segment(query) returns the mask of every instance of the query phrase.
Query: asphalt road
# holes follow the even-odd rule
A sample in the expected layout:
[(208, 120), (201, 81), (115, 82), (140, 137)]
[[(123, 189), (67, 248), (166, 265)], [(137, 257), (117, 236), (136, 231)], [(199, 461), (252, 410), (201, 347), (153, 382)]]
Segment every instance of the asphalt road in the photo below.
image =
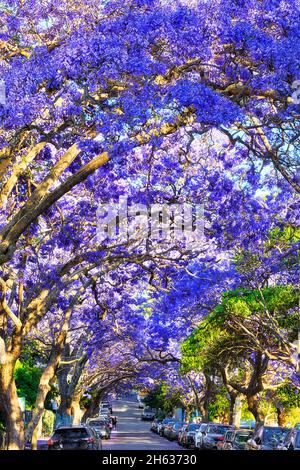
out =
[(103, 450), (183, 450), (176, 442), (171, 442), (164, 438), (158, 436), (150, 431), (151, 422), (141, 420), (141, 414), (142, 410), (138, 408), (138, 402), (126, 400), (112, 402), (113, 411), (113, 415), (117, 416), (118, 420), (117, 429), (113, 431), (110, 440), (102, 440), (103, 446)]

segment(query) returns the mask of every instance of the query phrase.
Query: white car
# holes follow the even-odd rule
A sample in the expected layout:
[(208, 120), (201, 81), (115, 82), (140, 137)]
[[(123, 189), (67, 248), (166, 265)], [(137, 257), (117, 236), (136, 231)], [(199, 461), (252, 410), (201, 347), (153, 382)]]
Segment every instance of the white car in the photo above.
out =
[(145, 408), (143, 412), (142, 411), (141, 419), (147, 421), (152, 421), (153, 420), (155, 416), (155, 411), (150, 408)]
[(203, 423), (199, 426), (201, 427), (197, 430), (194, 438), (195, 442), (195, 448), (199, 450), (202, 449), (203, 443), (203, 436), (208, 426), (208, 423)]

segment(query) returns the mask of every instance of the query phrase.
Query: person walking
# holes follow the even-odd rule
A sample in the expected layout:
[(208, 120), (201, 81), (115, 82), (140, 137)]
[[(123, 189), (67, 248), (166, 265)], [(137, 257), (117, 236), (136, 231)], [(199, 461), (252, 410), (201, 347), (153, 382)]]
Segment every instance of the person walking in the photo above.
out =
[(117, 424), (117, 418), (115, 415), (112, 419), (113, 428), (115, 431)]

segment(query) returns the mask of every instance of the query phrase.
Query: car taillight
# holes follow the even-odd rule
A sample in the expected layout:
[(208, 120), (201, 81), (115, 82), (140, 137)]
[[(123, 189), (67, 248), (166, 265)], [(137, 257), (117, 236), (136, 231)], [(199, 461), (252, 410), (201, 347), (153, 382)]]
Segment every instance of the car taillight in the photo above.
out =
[(48, 442), (48, 446), (51, 446), (58, 443), (60, 441), (57, 439), (49, 439)]
[(216, 437), (216, 439), (214, 440), (219, 441), (223, 441), (224, 439), (224, 437), (222, 436), (220, 437)]
[(94, 441), (93, 437), (90, 437), (86, 439), (86, 442), (91, 443), (95, 442)]

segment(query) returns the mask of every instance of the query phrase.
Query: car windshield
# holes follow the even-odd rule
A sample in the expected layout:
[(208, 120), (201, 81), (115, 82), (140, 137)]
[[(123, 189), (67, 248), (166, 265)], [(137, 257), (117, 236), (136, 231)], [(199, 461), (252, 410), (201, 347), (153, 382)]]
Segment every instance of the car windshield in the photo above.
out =
[(227, 441), (232, 441), (233, 435), (233, 431), (227, 431), (225, 438)]
[(77, 438), (75, 439), (82, 438), (86, 438), (88, 435), (88, 433), (86, 429), (82, 428), (71, 428), (69, 429), (59, 429), (55, 431), (54, 437), (61, 438), (61, 437), (68, 438)]
[(224, 435), (226, 431), (230, 429), (228, 426), (210, 425), (207, 430), (207, 433), (215, 434), (219, 434)]
[(273, 427), (275, 428), (265, 428), (263, 432), (262, 441), (264, 444), (268, 444), (272, 443), (273, 440), (279, 441), (281, 437), (283, 437), (287, 434), (288, 430), (288, 429), (281, 428), (277, 428)]
[(183, 423), (175, 423), (174, 425), (174, 429), (178, 429), (182, 427)]
[(251, 433), (237, 433), (235, 437), (235, 441), (238, 443), (246, 443), (249, 438), (249, 437)]
[(189, 424), (189, 431), (197, 431), (195, 430), (199, 429), (200, 425), (196, 423), (192, 424)]
[(207, 426), (207, 424), (202, 424), (200, 427), (200, 431), (202, 432), (206, 430)]
[(88, 424), (93, 427), (104, 426), (105, 426), (105, 422), (100, 420), (94, 420), (96, 421), (92, 420), (94, 421), (89, 421), (89, 423)]

